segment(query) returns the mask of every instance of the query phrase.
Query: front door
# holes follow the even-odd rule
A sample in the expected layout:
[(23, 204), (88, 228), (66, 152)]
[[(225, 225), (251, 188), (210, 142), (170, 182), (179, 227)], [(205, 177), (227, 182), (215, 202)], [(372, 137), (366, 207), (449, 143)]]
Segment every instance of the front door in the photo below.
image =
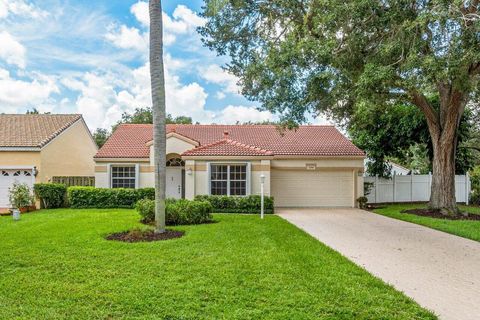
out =
[(166, 170), (166, 198), (173, 198), (178, 199), (182, 198), (182, 187), (183, 189), (182, 182), (182, 167), (167, 167)]

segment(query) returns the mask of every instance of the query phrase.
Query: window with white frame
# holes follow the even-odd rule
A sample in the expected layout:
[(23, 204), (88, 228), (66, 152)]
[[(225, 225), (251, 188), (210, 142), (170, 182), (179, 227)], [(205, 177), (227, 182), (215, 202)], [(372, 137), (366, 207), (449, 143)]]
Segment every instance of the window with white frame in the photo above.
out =
[(211, 164), (210, 169), (210, 195), (222, 195), (243, 196), (247, 195), (247, 164)]
[(135, 188), (136, 184), (136, 171), (135, 166), (111, 166), (111, 184), (112, 188)]

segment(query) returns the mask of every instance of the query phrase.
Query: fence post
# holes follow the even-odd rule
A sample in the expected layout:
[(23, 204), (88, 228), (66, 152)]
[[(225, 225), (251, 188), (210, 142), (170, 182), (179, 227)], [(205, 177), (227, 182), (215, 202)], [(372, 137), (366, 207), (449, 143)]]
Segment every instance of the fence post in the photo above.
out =
[(410, 176), (411, 177), (410, 181), (411, 179), (410, 184), (410, 202), (413, 202), (413, 179), (414, 173), (412, 172)]
[(393, 177), (393, 201), (395, 204), (396, 200), (396, 172), (394, 172)]
[(468, 207), (469, 203), (469, 175), (468, 170), (465, 175), (465, 203)]
[(375, 186), (374, 184), (375, 192), (375, 203), (378, 203), (377, 193), (378, 185), (378, 175), (375, 175)]

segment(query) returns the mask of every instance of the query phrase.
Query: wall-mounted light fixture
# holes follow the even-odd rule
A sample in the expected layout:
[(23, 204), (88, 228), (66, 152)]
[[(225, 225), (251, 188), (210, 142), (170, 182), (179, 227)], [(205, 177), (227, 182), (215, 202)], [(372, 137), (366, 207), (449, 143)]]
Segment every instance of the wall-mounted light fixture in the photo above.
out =
[(34, 166), (32, 172), (35, 177), (38, 175), (38, 171), (36, 166)]
[(192, 175), (193, 173), (193, 172), (192, 168), (189, 168), (186, 170), (187, 174), (188, 175)]

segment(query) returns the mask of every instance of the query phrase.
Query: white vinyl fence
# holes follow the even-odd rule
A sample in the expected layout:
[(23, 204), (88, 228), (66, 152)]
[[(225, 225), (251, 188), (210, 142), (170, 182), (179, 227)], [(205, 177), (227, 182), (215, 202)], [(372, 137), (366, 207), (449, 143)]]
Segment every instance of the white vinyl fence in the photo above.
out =
[[(391, 179), (387, 179), (375, 177), (364, 177), (364, 182), (373, 183), (373, 186), (367, 196), (369, 203), (384, 203), (407, 202), (422, 202), (429, 201), (431, 189), (431, 175), (394, 175)], [(457, 175), (455, 180), (456, 192), (456, 198), (457, 202), (468, 203), (471, 190), (470, 179), (468, 175)]]

